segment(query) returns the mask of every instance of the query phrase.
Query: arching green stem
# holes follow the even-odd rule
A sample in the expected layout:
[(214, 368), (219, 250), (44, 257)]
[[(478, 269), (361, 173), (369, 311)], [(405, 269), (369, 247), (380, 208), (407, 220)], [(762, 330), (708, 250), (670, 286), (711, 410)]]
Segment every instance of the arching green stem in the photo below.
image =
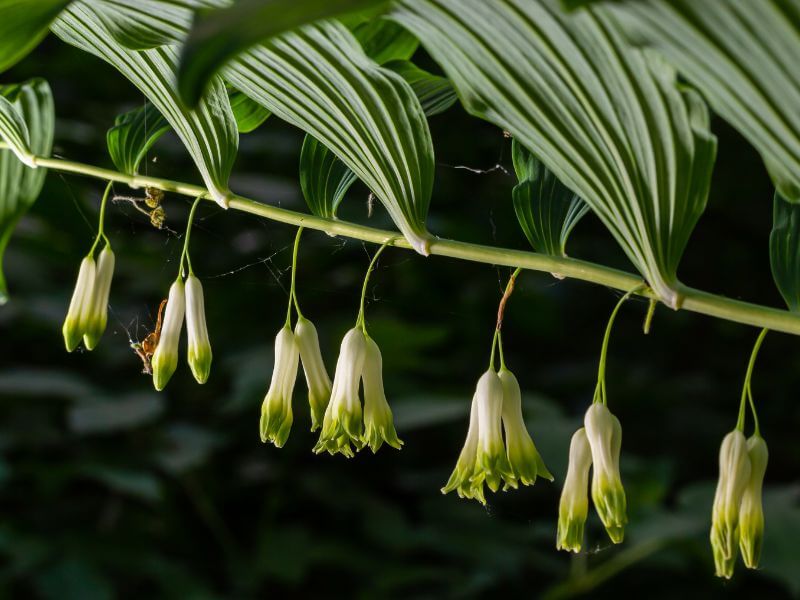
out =
[(188, 217), (183, 248), (180, 259), (178, 273), (179, 278), (185, 274), (184, 265), (184, 261), (188, 266), (188, 270), (189, 274), (194, 275), (189, 252), (188, 251), (195, 212), (199, 204), (203, 198), (198, 196), (193, 203)]
[(752, 394), (751, 385), (752, 374), (757, 357), (765, 337), (769, 330), (765, 328), (760, 333), (755, 343), (751, 354), (746, 373), (742, 391), (739, 413), (736, 428), (743, 432), (745, 424), (746, 403), (749, 402), (754, 422), (754, 431), (756, 436), (760, 436), (760, 429), (759, 422)]
[(298, 253), (301, 236), (303, 231), (303, 227), (299, 227), (297, 231), (294, 243), (292, 256), (291, 277), (290, 293), (287, 310), (286, 325), (291, 326), (291, 314), (292, 306), (294, 306), (299, 319), (303, 318), (296, 295), (296, 277)]
[(634, 294), (635, 294), (647, 286), (641, 285), (624, 294), (617, 303), (610, 316), (605, 332), (601, 348), (601, 352), (598, 370), (598, 380), (593, 399), (593, 403), (598, 403), (607, 404), (606, 396), (605, 373), (608, 346), (611, 333), (615, 319), (622, 305)]
[(365, 317), (365, 301), (368, 283), (373, 270), (379, 257), (388, 246), (392, 243), (393, 239), (390, 239), (385, 241), (374, 255), (368, 267), (363, 283), (360, 304), (360, 308), (355, 327), (361, 327), (362, 331), (366, 334)]
[(103, 239), (107, 244), (111, 244), (104, 232), (105, 212), (108, 198), (113, 185), (113, 181), (109, 181), (104, 192), (101, 203), (97, 235), (89, 252), (89, 255), (93, 255), (101, 239)]

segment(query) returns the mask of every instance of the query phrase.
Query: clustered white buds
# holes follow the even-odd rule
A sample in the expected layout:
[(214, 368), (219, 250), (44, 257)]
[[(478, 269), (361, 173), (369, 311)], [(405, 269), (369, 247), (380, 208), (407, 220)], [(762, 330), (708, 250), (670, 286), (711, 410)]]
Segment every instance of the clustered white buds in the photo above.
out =
[(473, 498), (485, 504), (484, 483), (493, 491), (497, 491), (503, 482), (505, 489), (518, 487), (519, 483), (531, 486), (539, 475), (552, 481), (553, 477), (547, 469), (525, 427), (521, 409), (521, 394), (517, 380), (511, 372), (504, 368), (498, 373), (489, 368), (478, 381), (470, 410), (470, 421), (466, 440), (455, 467), (447, 483), (442, 489), (443, 494), (455, 490), (460, 497)]
[(591, 489), (592, 499), (596, 510), (609, 536), (614, 543), (622, 543), (624, 536), (624, 528), (627, 522), (625, 492), (622, 484), (619, 465), (622, 432), (620, 422), (603, 403), (593, 403), (585, 414), (583, 427), (574, 434), (571, 442), (568, 471), (560, 502), (557, 538), (557, 548), (577, 553), (581, 549), (584, 525), (588, 514), (587, 484), (589, 468), (593, 467)]
[(757, 433), (747, 441), (742, 432), (736, 429), (726, 435), (720, 447), (719, 464), (720, 472), (713, 506), (710, 538), (717, 576), (727, 578), (732, 576), (737, 554), (737, 545), (741, 550), (747, 568), (757, 568), (763, 537), (764, 523), (761, 492), (768, 459), (767, 445)]
[(107, 243), (96, 262), (92, 254), (85, 257), (81, 263), (76, 284), (62, 329), (66, 349), (71, 353), (83, 339), (85, 348), (93, 351), (106, 329), (108, 302), (116, 257)]

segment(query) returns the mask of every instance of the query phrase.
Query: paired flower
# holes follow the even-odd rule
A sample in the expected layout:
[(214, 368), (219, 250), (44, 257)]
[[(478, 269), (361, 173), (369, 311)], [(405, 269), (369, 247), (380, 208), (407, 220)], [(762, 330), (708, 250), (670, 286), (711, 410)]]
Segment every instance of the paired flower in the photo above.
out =
[[(358, 326), (347, 332), (342, 341), (329, 403), (324, 414), (321, 435), (314, 449), (316, 453), (327, 451), (331, 454), (338, 453), (351, 457), (366, 445), (375, 453), (384, 442), (398, 449), (402, 444), (395, 431), (392, 413), (385, 396), (382, 378), (382, 358), (377, 344)], [(363, 380), (364, 404), (363, 411), (358, 389)]]
[(82, 339), (87, 350), (94, 350), (106, 328), (108, 301), (116, 257), (107, 243), (96, 262), (92, 254), (85, 257), (81, 263), (76, 284), (62, 329), (66, 348), (71, 353)]
[(624, 527), (627, 522), (625, 493), (621, 480), (619, 465), (622, 432), (620, 422), (603, 403), (593, 403), (585, 414), (583, 427), (574, 434), (571, 442), (568, 471), (560, 502), (557, 541), (557, 548), (577, 552), (581, 549), (584, 526), (588, 511), (587, 485), (589, 468), (593, 466), (591, 493), (595, 508), (613, 543), (622, 543), (624, 536)]
[(737, 545), (741, 550), (747, 568), (756, 568), (760, 555), (764, 523), (761, 499), (762, 486), (768, 458), (766, 443), (757, 433), (747, 441), (740, 430), (736, 429), (726, 435), (721, 445), (719, 460), (720, 472), (712, 512), (712, 524), (710, 536), (717, 576), (727, 578), (732, 576), (737, 553)]
[(505, 490), (518, 487), (519, 483), (532, 486), (538, 475), (552, 480), (552, 476), (547, 469), (525, 427), (521, 409), (521, 392), (517, 381), (513, 374), (503, 367), (498, 374), (491, 367), (478, 381), (472, 403), (467, 437), (456, 466), (442, 492), (447, 493), (454, 490), (463, 498), (473, 498), (485, 504), (484, 483), (493, 491), (497, 491), (503, 482)]
[(288, 323), (276, 335), (274, 367), (271, 383), (262, 405), (260, 428), (262, 442), (271, 442), (277, 447), (282, 447), (289, 435), (293, 419), (291, 402), (299, 364), (302, 363), (309, 392), (308, 396), (311, 414), (312, 432), (320, 427), (331, 394), (331, 383), (322, 358), (316, 329), (310, 321), (300, 316), (293, 333)]

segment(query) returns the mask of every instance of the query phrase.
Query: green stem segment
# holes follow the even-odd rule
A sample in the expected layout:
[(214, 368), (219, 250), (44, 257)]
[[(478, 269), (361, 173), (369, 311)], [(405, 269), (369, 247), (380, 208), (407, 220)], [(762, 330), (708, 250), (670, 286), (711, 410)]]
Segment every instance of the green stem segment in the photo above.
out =
[(179, 264), (178, 277), (179, 278), (185, 274), (184, 265), (184, 261), (188, 266), (188, 271), (190, 275), (194, 274), (191, 262), (190, 255), (188, 250), (189, 246), (193, 222), (196, 210), (200, 202), (203, 198), (199, 195), (193, 203), (189, 215), (186, 230), (183, 249), (181, 255)]
[[(430, 254), (501, 266), (516, 267), (549, 273), (555, 272), (566, 277), (590, 282), (624, 291), (636, 288), (642, 284), (641, 277), (624, 271), (573, 258), (551, 256), (533, 252), (507, 249), (444, 239), (433, 239), (430, 246)], [(683, 299), (681, 309), (739, 323), (800, 336), (800, 315), (788, 311), (735, 300), (681, 285), (679, 292)], [(230, 208), (279, 222), (308, 228), (379, 244), (387, 243), (397, 248), (412, 249), (410, 244), (396, 233), (344, 221), (328, 219), (281, 208), (234, 195), (229, 204)], [(141, 175), (134, 176), (78, 162), (56, 158), (36, 157), (35, 162), (40, 167), (123, 183), (135, 188), (152, 187), (163, 191), (212, 200), (210, 194), (201, 186)], [(648, 288), (642, 288), (637, 294), (650, 298), (656, 297)]]
[(765, 337), (769, 330), (765, 328), (760, 333), (753, 347), (747, 369), (742, 391), (739, 413), (736, 428), (740, 431), (744, 432), (746, 405), (749, 400), (750, 407), (754, 422), (754, 435), (760, 436), (760, 428), (751, 388), (751, 381), (755, 363), (759, 352)]
[(298, 253), (301, 236), (303, 231), (303, 227), (299, 227), (296, 234), (293, 248), (291, 274), (291, 280), (290, 293), (287, 310), (286, 325), (291, 326), (291, 314), (292, 306), (294, 306), (299, 320), (303, 318), (296, 295), (296, 277)]
[(109, 181), (105, 189), (101, 202), (98, 226), (98, 231), (96, 237), (88, 255), (93, 256), (100, 241), (102, 238), (108, 246), (110, 243), (104, 232), (104, 226), (106, 207), (108, 198), (113, 185), (113, 181)]
[(598, 403), (607, 404), (605, 378), (605, 372), (608, 346), (611, 333), (615, 319), (621, 307), (632, 295), (641, 291), (644, 286), (640, 286), (629, 291), (620, 298), (612, 312), (606, 327), (605, 333), (601, 348), (601, 352), (598, 370), (598, 379), (593, 399), (593, 403)]
[(522, 271), (522, 267), (517, 267), (509, 278), (505, 289), (498, 306), (496, 325), (492, 343), (489, 368), (494, 371), (494, 363), (496, 350), (499, 350), (500, 361), (501, 369), (505, 368), (504, 354), (502, 342), (502, 335), (501, 331), (503, 323), (506, 304), (514, 289), (516, 279)]
[(360, 327), (366, 336), (365, 313), (365, 301), (368, 283), (372, 272), (380, 255), (390, 244), (393, 240), (388, 240), (381, 245), (381, 246), (372, 258), (367, 270), (363, 283), (360, 304), (360, 308), (355, 327)]

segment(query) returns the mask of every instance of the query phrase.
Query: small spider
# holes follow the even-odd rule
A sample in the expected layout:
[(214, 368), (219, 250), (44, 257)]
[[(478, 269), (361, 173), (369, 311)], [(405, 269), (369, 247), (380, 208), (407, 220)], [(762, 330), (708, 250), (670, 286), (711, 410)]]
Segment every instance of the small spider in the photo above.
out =
[(131, 347), (142, 362), (143, 366), (142, 374), (152, 375), (151, 359), (159, 342), (161, 333), (163, 312), (167, 303), (166, 299), (161, 301), (158, 312), (155, 330), (147, 335), (141, 342), (132, 342)]
[[(159, 189), (151, 187), (145, 187), (145, 198), (117, 195), (112, 199), (115, 201), (123, 201), (130, 202), (136, 210), (146, 215), (150, 218), (151, 225), (158, 229), (163, 229), (166, 217), (166, 212), (162, 205), (164, 197), (164, 192)], [(146, 210), (140, 207), (139, 202), (143, 202), (151, 210)]]

